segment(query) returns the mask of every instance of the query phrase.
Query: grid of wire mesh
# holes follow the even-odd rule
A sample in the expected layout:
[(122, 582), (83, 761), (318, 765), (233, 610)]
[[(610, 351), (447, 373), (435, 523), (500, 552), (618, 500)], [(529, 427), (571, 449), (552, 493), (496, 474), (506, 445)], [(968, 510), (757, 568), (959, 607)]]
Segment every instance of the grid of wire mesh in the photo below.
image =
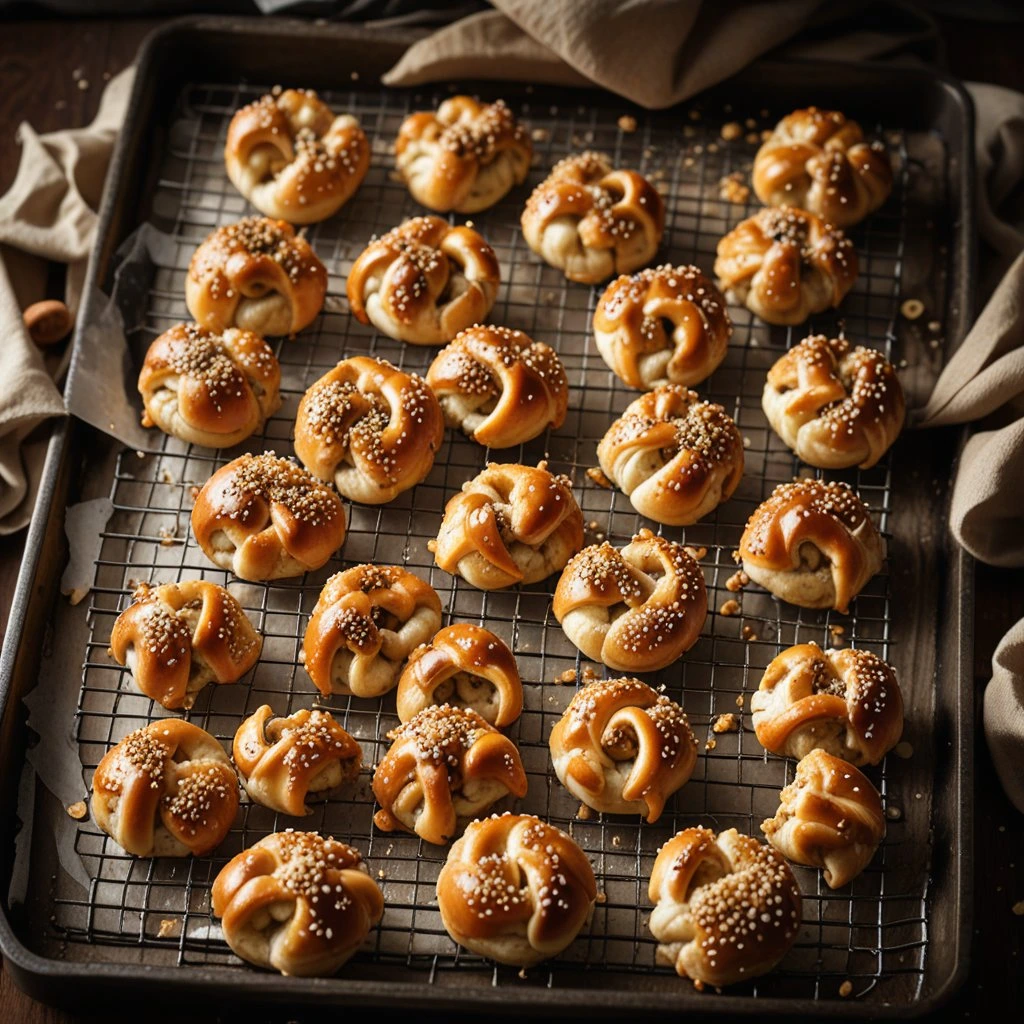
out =
[[(490, 460), (535, 464), (541, 457), (572, 478), (591, 540), (626, 542), (644, 523), (621, 494), (589, 479), (596, 443), (634, 395), (605, 366), (588, 336), (599, 289), (573, 284), (528, 253), (519, 231), (519, 213), (527, 191), (565, 154), (593, 147), (651, 176), (668, 203), (663, 258), (711, 268), (718, 238), (756, 206), (719, 198), (720, 179), (749, 167), (761, 131), (785, 111), (759, 111), (729, 143), (719, 129), (741, 112), (694, 107), (687, 116), (636, 113), (636, 131), (620, 121), (622, 104), (554, 105), (525, 87), (480, 90), (488, 98), (501, 94), (532, 125), (536, 155), (530, 180), (494, 208), (471, 218), (498, 253), (504, 279), (490, 320), (522, 329), (558, 350), (571, 380), (570, 413), (563, 427), (517, 450), (492, 453), (449, 431), (429, 478), (386, 507), (349, 506), (349, 534), (341, 551), (318, 573), (265, 585), (242, 583), (211, 565), (187, 529), (194, 489), (243, 449), (291, 454), (291, 428), (303, 391), (343, 356), (368, 353), (423, 373), (435, 351), (394, 342), (350, 318), (343, 296), (346, 273), (368, 239), (420, 211), (391, 169), (390, 145), (406, 112), (436, 106), (446, 89), (406, 93), (355, 87), (324, 96), (335, 110), (355, 113), (373, 144), (373, 166), (353, 202), (307, 234), (330, 273), (328, 305), (309, 330), (275, 345), (283, 370), (283, 405), (261, 434), (233, 451), (212, 452), (153, 433), (149, 449), (120, 453), (110, 491), (115, 511), (104, 534), (89, 606), (90, 638), (84, 661), (76, 731), (86, 785), (104, 752), (133, 727), (169, 713), (140, 694), (107, 652), (112, 624), (138, 582), (204, 578), (228, 585), (266, 639), (261, 661), (238, 685), (206, 688), (187, 717), (229, 745), (240, 720), (266, 702), (279, 714), (314, 705), (329, 707), (364, 747), (364, 768), (357, 784), (330, 796), (308, 819), (293, 820), (245, 801), (229, 837), (212, 856), (183, 861), (133, 860), (92, 824), (79, 829), (75, 846), (94, 883), (85, 899), (57, 898), (50, 926), (73, 957), (76, 944), (134, 949), (134, 962), (241, 965), (224, 943), (210, 908), (209, 887), (225, 860), (271, 831), (290, 826), (318, 829), (358, 846), (381, 881), (386, 900), (385, 917), (356, 961), (401, 967), (433, 982), (451, 968), (503, 984), (524, 982), (455, 946), (441, 926), (433, 885), (446, 853), (411, 836), (375, 830), (369, 769), (387, 749), (386, 731), (397, 723), (393, 695), (374, 701), (337, 697), (322, 702), (298, 661), (304, 627), (326, 577), (340, 568), (366, 561), (403, 564), (434, 584), (450, 621), (478, 621), (500, 634), (516, 654), (526, 691), (523, 717), (510, 730), (529, 777), (529, 793), (514, 805), (567, 829), (591, 857), (603, 896), (590, 925), (560, 959), (529, 972), (531, 982), (555, 987), (581, 970), (648, 973), (668, 984), (672, 972), (655, 966), (646, 885), (656, 851), (678, 829), (699, 823), (759, 835), (759, 822), (776, 811), (779, 790), (792, 779), (792, 763), (765, 754), (752, 733), (747, 706), (765, 665), (785, 646), (809, 640), (868, 648), (897, 662), (886, 570), (870, 582), (846, 616), (796, 609), (751, 587), (740, 596), (726, 589), (743, 523), (775, 484), (811, 470), (801, 466), (768, 427), (759, 405), (765, 372), (786, 348), (808, 332), (771, 328), (733, 306), (735, 331), (726, 361), (698, 390), (730, 410), (745, 438), (746, 472), (737, 494), (703, 522), (684, 530), (658, 530), (697, 548), (708, 585), (709, 615), (701, 638), (679, 663), (648, 678), (685, 706), (701, 747), (696, 771), (654, 826), (618, 816), (577, 817), (579, 805), (557, 782), (549, 765), (547, 736), (575, 689), (558, 682), (569, 669), (582, 678), (585, 664), (550, 614), (554, 578), (538, 585), (485, 594), (438, 570), (425, 544), (437, 531), (445, 501)], [(847, 979), (856, 995), (884, 996), (888, 979), (910, 976), (912, 991), (924, 974), (927, 874), (916, 837), (892, 808), (888, 835), (872, 865), (848, 888), (832, 893), (813, 870), (795, 869), (804, 895), (804, 923), (796, 946), (776, 973), (741, 988), (752, 995), (834, 996)], [(198, 84), (183, 90), (162, 163), (150, 219), (171, 241), (154, 271), (144, 320), (131, 331), (136, 354), (171, 324), (186, 319), (183, 276), (193, 249), (212, 229), (249, 211), (224, 174), (221, 152), (230, 115), (265, 88)], [(852, 233), (860, 259), (860, 278), (839, 314), (814, 318), (814, 331), (837, 331), (885, 350), (894, 359), (907, 208), (908, 155), (901, 133), (881, 124), (898, 169), (895, 192), (883, 209)], [(888, 460), (870, 470), (830, 475), (853, 482), (885, 532), (894, 489)], [(871, 774), (885, 801), (898, 762), (890, 758)], [(713, 734), (711, 726), (725, 712), (738, 716), (739, 731)], [(719, 612), (730, 598), (740, 598), (740, 614)]]

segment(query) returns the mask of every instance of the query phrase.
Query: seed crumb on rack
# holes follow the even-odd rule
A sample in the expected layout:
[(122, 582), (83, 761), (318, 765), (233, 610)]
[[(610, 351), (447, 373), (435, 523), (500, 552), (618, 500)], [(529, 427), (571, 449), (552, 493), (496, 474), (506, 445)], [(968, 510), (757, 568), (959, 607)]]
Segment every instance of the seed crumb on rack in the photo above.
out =
[(728, 578), (725, 584), (727, 590), (733, 593), (739, 592), (751, 581), (748, 575), (744, 570), (739, 570)]
[(761, 137), (759, 133), (755, 131), (750, 131), (745, 136), (745, 142), (751, 145), (756, 145), (761, 141)]
[(577, 818), (583, 821), (587, 821), (593, 819), (593, 813), (590, 807), (585, 804), (581, 803), (577, 812)]
[(846, 980), (839, 986), (839, 995), (844, 998), (849, 997), (853, 991), (853, 985), (850, 980)]
[(378, 870), (377, 875), (378, 879), (382, 880), (386, 878), (385, 870), (382, 868)]
[(588, 665), (589, 666), (584, 667), (583, 674), (583, 682), (587, 684), (594, 681), (598, 678), (598, 672), (593, 667)]
[(886, 817), (891, 820), (895, 821), (901, 819), (902, 815), (901, 809), (893, 805), (891, 805), (886, 808)]
[(586, 475), (599, 486), (606, 489), (611, 489), (613, 485), (600, 467), (589, 467), (586, 471)]
[(723, 616), (730, 617), (739, 614), (741, 610), (739, 602), (734, 599), (728, 599), (720, 606), (719, 613)]
[(735, 713), (729, 712), (719, 715), (712, 726), (712, 731), (717, 734), (728, 732), (734, 732), (739, 730), (739, 722)]
[(166, 938), (173, 935), (179, 923), (177, 919), (165, 918), (161, 919), (157, 933), (157, 938)]
[(200, 492), (201, 488), (197, 485), (193, 485), (189, 491), (191, 497), (194, 501), (198, 496)]
[(523, 966), (518, 973), (518, 978), (522, 980), (527, 980), (528, 975), (527, 974), (527, 969)]
[(177, 527), (161, 526), (158, 532), (161, 539), (160, 542), (161, 546), (168, 547), (172, 546), (178, 542), (177, 533)]
[(1012, 911), (1015, 915), (1020, 916), (1024, 916), (1024, 900), (1021, 900), (1012, 905)]
[(531, 132), (531, 137), (534, 142), (546, 142), (550, 137), (550, 133), (548, 129), (539, 127), (533, 129)]
[(638, 126), (638, 123), (636, 118), (630, 115), (623, 115), (618, 118), (618, 126), (620, 130), (626, 133), (632, 133), (636, 131)]
[(711, 751), (715, 749), (717, 745), (717, 741), (713, 737), (709, 737), (706, 741), (703, 748), (707, 751)]
[(608, 898), (606, 893), (603, 891), (599, 891), (595, 897), (595, 902), (599, 904), (605, 904)]
[(703, 982), (699, 979), (695, 979), (693, 982), (694, 989), (698, 992), (703, 992), (705, 987)]
[(902, 759), (909, 759), (913, 754), (913, 747), (911, 743), (905, 740), (900, 742), (893, 748), (896, 755)]
[(741, 630), (742, 638), (747, 641), (755, 641), (759, 638), (757, 633), (750, 625), (744, 624)]
[(732, 141), (739, 138), (743, 133), (742, 126), (737, 122), (733, 121), (722, 125), (720, 132), (721, 138), (727, 141)]
[(738, 171), (720, 178), (718, 194), (720, 199), (735, 204), (744, 204), (750, 199), (750, 188), (745, 182), (743, 173)]
[(740, 564), (742, 560), (738, 548), (732, 552), (732, 559), (736, 564)]
[(740, 708), (744, 707), (745, 699), (745, 694), (739, 694), (735, 700), (736, 706)]
[(683, 548), (689, 556), (695, 560), (699, 561), (707, 556), (707, 548), (702, 546), (698, 547), (687, 545)]
[(924, 305), (919, 299), (907, 299), (900, 305), (900, 311), (903, 317), (909, 320), (916, 320), (924, 313), (925, 309)]
[(160, 477), (161, 482), (168, 484), (174, 484), (175, 480), (169, 469), (164, 468), (161, 472)]
[(72, 818), (76, 820), (81, 820), (85, 818), (87, 814), (87, 804), (83, 801), (78, 801), (69, 805), (66, 809), (67, 814)]
[(764, 129), (760, 134), (760, 142), (767, 142), (771, 138), (773, 133), (770, 129)]
[(930, 332), (935, 333), (941, 332), (942, 325), (939, 321), (933, 320), (928, 323), (927, 327)]
[(613, 847), (618, 848), (622, 847), (622, 841), (620, 835), (613, 835), (611, 841)]
[(576, 673), (575, 669), (566, 669), (555, 678), (554, 682), (560, 684), (568, 684), (576, 682)]

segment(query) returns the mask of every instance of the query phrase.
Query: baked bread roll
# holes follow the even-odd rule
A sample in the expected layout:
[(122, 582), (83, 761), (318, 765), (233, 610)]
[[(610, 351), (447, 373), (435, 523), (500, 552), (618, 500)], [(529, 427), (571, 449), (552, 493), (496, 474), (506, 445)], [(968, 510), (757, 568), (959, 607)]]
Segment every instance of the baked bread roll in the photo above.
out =
[(554, 594), (553, 612), (568, 637), (586, 657), (619, 671), (652, 672), (672, 664), (697, 641), (706, 618), (707, 598), (704, 577), (698, 564), (680, 545), (643, 528), (621, 551), (607, 541), (586, 547), (569, 561), (562, 573)]
[(494, 303), (501, 277), (496, 253), (480, 234), (468, 226), (452, 226), (438, 216), (421, 216), (406, 221), (371, 243), (356, 260), (347, 278), (347, 294), (351, 312), (361, 323), (371, 324), (388, 337), (415, 344), (438, 345), (447, 343), (462, 330), (485, 320)]
[(446, 99), (437, 110), (410, 114), (402, 123), (395, 147), (398, 171), (406, 181), (413, 198), (422, 205), (439, 212), (474, 213), (491, 207), (527, 178), (532, 156), (532, 145), (528, 131), (501, 99), (485, 105), (465, 94)]
[(306, 670), (318, 690), (325, 696), (335, 693), (366, 698), (381, 696), (395, 686), (406, 659), (416, 647), (428, 641), (441, 626), (441, 603), (433, 587), (402, 567), (362, 564), (333, 575), (323, 587), (306, 629), (303, 644), (303, 658)]
[(588, 858), (569, 835), (531, 815), (507, 813), (472, 822), (451, 849), (437, 880), (438, 907), (446, 930), (455, 942), (478, 954), (512, 966), (529, 967), (563, 952), (590, 920), (597, 895), (596, 880)]
[(277, 970), (282, 974), (305, 977), (331, 975), (354, 954), (383, 915), (384, 897), (369, 873), (359, 851), (332, 838), (290, 829), (268, 835), (237, 855), (223, 867), (212, 885), (211, 902), (214, 915), (220, 919), (224, 937), (237, 956), (257, 966)]
[(540, 436), (547, 428), (558, 429), (564, 422), (568, 404), (568, 382), (562, 361), (548, 345), (534, 341), (522, 332), (502, 327), (475, 325), (460, 333), (435, 358), (427, 374), (427, 381), (440, 402), (447, 424), (483, 446), (501, 449), (514, 447)]
[(803, 478), (779, 485), (751, 516), (741, 537), (739, 551), (746, 575), (782, 600), (807, 608), (832, 608), (846, 614), (851, 600), (880, 569), (885, 555), (884, 543), (865, 506), (855, 492), (845, 483)]
[(243, 579), (257, 582), (299, 575), (321, 568), (343, 544), (346, 533), (345, 507), (334, 491), (291, 461), (267, 451), (261, 455), (244, 454), (218, 470), (203, 487), (196, 498), (191, 517), (192, 531), (201, 549), (215, 564)]
[(571, 280), (593, 285), (615, 274), (627, 274), (654, 260), (664, 231), (665, 209), (661, 195), (647, 179), (633, 170), (615, 170), (605, 155), (589, 150), (560, 160), (528, 199), (521, 220), (524, 237), (531, 250)]
[(267, 419), (280, 407), (280, 365), (270, 346), (253, 332), (230, 328), (221, 333), (207, 331), (195, 324), (178, 324), (155, 339), (148, 349), (138, 381), (138, 389), (144, 403), (143, 427), (157, 426), (165, 433), (193, 444), (214, 448), (232, 447), (262, 429)]
[(91, 815), (96, 824), (128, 853), (138, 857), (179, 857), (208, 854), (226, 838), (234, 820), (239, 801), (237, 776), (226, 753), (215, 738), (197, 726), (180, 719), (163, 719), (131, 732), (105, 754), (95, 771), (92, 782)]
[(657, 960), (702, 985), (725, 986), (760, 976), (774, 968), (794, 943), (801, 923), (801, 894), (791, 870), (779, 852), (732, 828), (716, 836), (709, 828), (695, 827), (680, 832), (659, 850), (649, 883), (649, 898), (655, 905), (648, 924), (658, 943)]
[(597, 306), (593, 320), (595, 343), (606, 364), (629, 387), (646, 390), (665, 383), (692, 385), (709, 377), (725, 358), (732, 329), (724, 298), (714, 283), (695, 266), (663, 265), (618, 277), (605, 290)]
[(187, 309), (202, 328), (221, 333), (234, 326), (263, 335), (293, 335), (312, 322), (323, 306), (327, 288), (327, 271), (307, 241), (286, 222), (258, 216), (249, 216), (236, 223), (218, 228), (197, 248), (190, 262), (185, 287)]
[(799, 761), (794, 782), (780, 791), (781, 802), (774, 818), (765, 820), (761, 827), (771, 845), (792, 862), (822, 869), (826, 883), (833, 889), (847, 885), (868, 865), (885, 835), (885, 819), (880, 796), (870, 781), (853, 765), (820, 749), (814, 749)]
[(305, 393), (298, 407), (293, 443), (299, 460), (319, 479), (332, 483), (345, 498), (367, 504), (383, 504), (422, 481), (429, 473), (444, 436), (444, 419), (438, 400), (422, 378), (399, 370), (387, 361), (366, 356), (357, 356), (344, 360), (314, 383)]
[(302, 817), (313, 812), (306, 804), (309, 795), (335, 789), (357, 777), (362, 759), (362, 751), (357, 741), (339, 725), (329, 712), (318, 709), (301, 709), (286, 717), (276, 717), (270, 705), (263, 705), (241, 723), (233, 739), (233, 758), (243, 785), (252, 801), (283, 814)]
[(859, 124), (837, 111), (820, 110), (814, 106), (792, 112), (778, 123), (755, 157), (752, 175), (753, 190), (766, 206), (798, 206), (839, 227), (854, 225), (879, 208), (890, 194), (893, 184), (892, 167), (883, 143), (866, 143)]
[(857, 466), (865, 470), (876, 464), (899, 435), (905, 416), (905, 401), (903, 391), (893, 366), (881, 352), (860, 346), (852, 347), (847, 339), (816, 335), (805, 338), (779, 359), (768, 372), (761, 405), (769, 422), (778, 435), (805, 463), (820, 468), (836, 469)]
[(383, 831), (402, 830), (418, 834), (424, 841), (442, 846), (454, 837), (461, 821), (475, 817), (509, 794), (522, 798), (527, 790), (527, 778), (516, 746), (474, 711), (448, 705), (434, 705), (426, 708), (407, 722), (386, 734), (392, 745), (375, 768), (372, 791), (381, 808), (374, 816), (374, 824)]
[(356, 118), (349, 114), (335, 116), (312, 89), (277, 89), (238, 110), (230, 122), (224, 154), (227, 175), (240, 193), (265, 215), (304, 225), (324, 220), (338, 211), (352, 196), (364, 178), (370, 164), (370, 145)]
[(858, 273), (858, 260), (853, 244), (838, 228), (805, 210), (783, 206), (765, 208), (743, 221), (719, 241), (714, 269), (720, 287), (766, 322), (781, 325), (798, 325), (810, 316), (839, 305), (855, 283)]
[(402, 723), (406, 723), (427, 707), (446, 704), (474, 711), (492, 726), (503, 728), (514, 722), (521, 714), (523, 705), (523, 688), (515, 658), (503, 640), (489, 630), (470, 623), (458, 623), (440, 630), (429, 643), (416, 649), (411, 655), (399, 681), (396, 697), (397, 712)]
[(899, 741), (903, 727), (903, 700), (894, 669), (883, 660), (864, 649), (821, 650), (815, 643), (806, 643), (787, 648), (769, 664), (751, 701), (752, 720), (758, 740), (769, 752), (799, 760), (816, 748), (856, 765), (877, 764)]
[(189, 580), (155, 586), (142, 582), (133, 593), (133, 603), (120, 613), (111, 631), (110, 650), (117, 663), (127, 666), (133, 681), (142, 693), (169, 709), (191, 708), (199, 691), (209, 683), (234, 684), (258, 662), (263, 641), (234, 597), (225, 588), (204, 580)]
[(666, 800), (689, 780), (696, 763), (697, 745), (683, 708), (634, 677), (592, 682), (579, 690), (551, 732), (549, 744), (555, 772), (560, 782), (588, 807), (604, 813), (644, 815), (651, 824), (661, 816)]
[(601, 469), (611, 482), (625, 492), (638, 512), (657, 522), (673, 526), (689, 525), (703, 518), (732, 495), (742, 478), (744, 467), (743, 441), (739, 430), (721, 405), (701, 400), (697, 393), (677, 384), (664, 384), (634, 400), (609, 428), (596, 449)]
[(427, 542), (438, 566), (448, 573), (458, 575), (477, 588), (487, 590), (538, 582), (563, 568), (570, 557), (581, 548), (583, 541), (583, 518), (567, 477), (550, 474), (543, 462), (535, 468), (514, 464), (490, 464), (448, 501), (437, 539)]

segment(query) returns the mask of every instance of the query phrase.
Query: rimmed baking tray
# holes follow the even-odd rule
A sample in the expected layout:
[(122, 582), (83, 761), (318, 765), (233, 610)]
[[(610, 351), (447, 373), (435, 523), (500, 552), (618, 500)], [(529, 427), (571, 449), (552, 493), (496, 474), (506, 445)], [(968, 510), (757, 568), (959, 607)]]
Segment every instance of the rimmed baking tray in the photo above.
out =
[[(566, 363), (573, 389), (566, 425), (518, 451), (487, 453), (450, 432), (427, 481), (386, 508), (350, 507), (350, 538), (329, 566), (300, 580), (244, 586), (211, 567), (187, 532), (192, 488), (241, 449), (213, 453), (158, 436), (136, 453), (76, 422), (55, 432), (2, 658), (3, 878), (18, 880), (0, 923), (1, 947), (19, 984), (46, 1001), (82, 1003), (116, 989), (219, 998), (521, 1012), (598, 1013), (667, 1009), (873, 1017), (919, 1013), (938, 1005), (964, 976), (969, 931), (972, 752), (970, 565), (948, 542), (945, 519), (957, 434), (904, 435), (883, 465), (845, 475), (868, 501), (888, 539), (889, 561), (846, 616), (799, 611), (748, 587), (738, 616), (721, 615), (742, 523), (775, 483), (804, 471), (765, 424), (759, 401), (765, 370), (804, 332), (767, 327), (739, 308), (729, 357), (700, 391), (730, 409), (745, 436), (747, 471), (737, 495), (701, 525), (667, 533), (700, 550), (712, 610), (700, 642), (680, 663), (651, 678), (684, 703), (703, 747), (694, 776), (654, 827), (614, 815), (583, 820), (548, 768), (547, 735), (574, 688), (556, 681), (585, 667), (550, 615), (551, 582), (485, 595), (436, 570), (426, 549), (447, 498), (488, 459), (550, 463), (572, 476), (592, 539), (627, 540), (642, 523), (624, 498), (587, 478), (596, 441), (634, 395), (611, 376), (588, 338), (597, 290), (571, 284), (527, 253), (517, 219), (528, 190), (563, 154), (594, 147), (650, 174), (665, 194), (669, 212), (663, 259), (710, 267), (718, 238), (755, 207), (719, 197), (721, 179), (748, 167), (761, 132), (791, 108), (811, 103), (843, 109), (885, 139), (897, 165), (897, 187), (886, 206), (853, 232), (862, 276), (838, 315), (816, 317), (810, 327), (883, 347), (898, 364), (912, 404), (919, 404), (967, 325), (973, 261), (971, 110), (962, 88), (925, 71), (870, 65), (762, 62), (684, 107), (648, 114), (607, 93), (516, 83), (453, 83), (407, 90), (383, 89), (378, 80), (409, 41), (345, 27), (201, 17), (172, 24), (147, 41), (104, 201), (92, 281), (110, 288), (118, 244), (146, 221), (168, 235), (142, 283), (142, 310), (129, 321), (134, 367), (152, 336), (186, 316), (182, 295), (187, 258), (201, 237), (247, 210), (224, 176), (220, 152), (231, 112), (275, 83), (317, 87), (334, 107), (358, 114), (373, 144), (373, 167), (352, 204), (308, 234), (331, 272), (328, 307), (309, 331), (277, 346), (284, 370), (284, 407), (245, 449), (290, 452), (290, 428), (300, 393), (341, 356), (368, 352), (423, 372), (433, 351), (395, 343), (354, 322), (344, 303), (344, 276), (368, 238), (419, 211), (391, 170), (389, 149), (403, 115), (461, 90), (504, 99), (533, 126), (537, 158), (528, 184), (473, 221), (499, 252), (504, 282), (492, 318), (552, 343)], [(458, 950), (441, 928), (432, 886), (445, 851), (373, 830), (369, 775), (298, 823), (245, 803), (229, 839), (211, 857), (176, 863), (131, 860), (89, 822), (75, 823), (41, 786), (31, 803), (31, 832), (15, 854), (16, 794), (27, 738), (20, 698), (38, 683), (77, 697), (69, 756), (81, 762), (82, 795), (103, 751), (138, 722), (166, 713), (137, 695), (106, 651), (111, 626), (137, 580), (199, 576), (229, 583), (268, 639), (260, 665), (241, 684), (204, 693), (189, 716), (228, 743), (242, 715), (267, 701), (280, 713), (314, 703), (315, 692), (296, 660), (305, 620), (329, 571), (364, 560), (401, 562), (432, 581), (452, 619), (485, 622), (511, 643), (527, 685), (526, 712), (511, 734), (522, 750), (531, 790), (519, 806), (569, 829), (592, 858), (604, 896), (589, 927), (562, 958), (521, 975)], [(645, 890), (654, 852), (676, 829), (700, 822), (757, 834), (793, 764), (766, 756), (753, 737), (747, 711), (762, 668), (782, 646), (809, 639), (871, 648), (898, 666), (908, 707), (907, 746), (872, 773), (886, 803), (890, 833), (872, 866), (847, 890), (831, 893), (812, 870), (796, 869), (806, 899), (800, 939), (777, 973), (719, 996), (702, 994), (655, 962)], [(363, 951), (335, 978), (298, 981), (253, 971), (229, 954), (209, 910), (208, 885), (225, 859), (270, 830), (296, 824), (328, 831), (359, 846), (382, 881), (388, 910)], [(112, 501), (88, 600), (75, 608), (56, 598), (65, 506), (99, 494)], [(329, 705), (362, 743), (367, 766), (383, 753), (394, 704), (334, 698)], [(907, 296), (923, 301), (927, 317), (909, 322), (898, 311)], [(740, 731), (714, 734), (710, 726), (724, 712), (738, 715)], [(739, 138), (723, 137), (726, 122), (740, 125)]]

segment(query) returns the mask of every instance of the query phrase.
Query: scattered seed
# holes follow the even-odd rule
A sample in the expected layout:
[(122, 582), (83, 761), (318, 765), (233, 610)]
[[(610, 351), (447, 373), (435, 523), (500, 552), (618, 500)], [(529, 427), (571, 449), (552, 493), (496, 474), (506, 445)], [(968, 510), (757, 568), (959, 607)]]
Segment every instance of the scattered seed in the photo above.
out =
[(721, 127), (720, 134), (722, 138), (727, 141), (731, 141), (739, 138), (743, 133), (742, 126), (736, 121), (726, 123)]
[(851, 981), (845, 980), (839, 987), (839, 994), (843, 999), (851, 995), (853, 991), (853, 985)]
[(576, 816), (581, 820), (586, 821), (593, 819), (593, 813), (590, 807), (582, 803), (581, 803)]
[(684, 550), (695, 560), (699, 561), (706, 557), (707, 553), (707, 548), (705, 547), (684, 546)]
[(709, 737), (706, 741), (704, 747), (705, 751), (710, 751), (715, 749), (717, 745), (717, 741), (713, 737)]
[(741, 609), (739, 602), (734, 599), (727, 599), (721, 606), (719, 610), (720, 615), (728, 617), (734, 616), (740, 613)]
[(738, 592), (750, 582), (750, 578), (746, 572), (742, 570), (738, 570), (728, 578), (725, 584), (727, 590), (734, 593)]
[(638, 126), (638, 123), (635, 117), (628, 115), (621, 115), (618, 120), (618, 125), (621, 131), (628, 133), (632, 133), (636, 131)]
[(87, 813), (87, 804), (83, 801), (78, 801), (69, 805), (66, 809), (67, 814), (75, 820), (81, 820), (85, 818)]
[(169, 937), (174, 934), (179, 921), (175, 919), (161, 919), (157, 935), (158, 938), (164, 938)]
[(925, 309), (924, 305), (919, 299), (907, 299), (901, 305), (900, 310), (902, 315), (909, 320), (916, 320), (924, 313)]
[(712, 731), (717, 734), (739, 731), (739, 722), (737, 716), (732, 712), (720, 714), (712, 725)]

